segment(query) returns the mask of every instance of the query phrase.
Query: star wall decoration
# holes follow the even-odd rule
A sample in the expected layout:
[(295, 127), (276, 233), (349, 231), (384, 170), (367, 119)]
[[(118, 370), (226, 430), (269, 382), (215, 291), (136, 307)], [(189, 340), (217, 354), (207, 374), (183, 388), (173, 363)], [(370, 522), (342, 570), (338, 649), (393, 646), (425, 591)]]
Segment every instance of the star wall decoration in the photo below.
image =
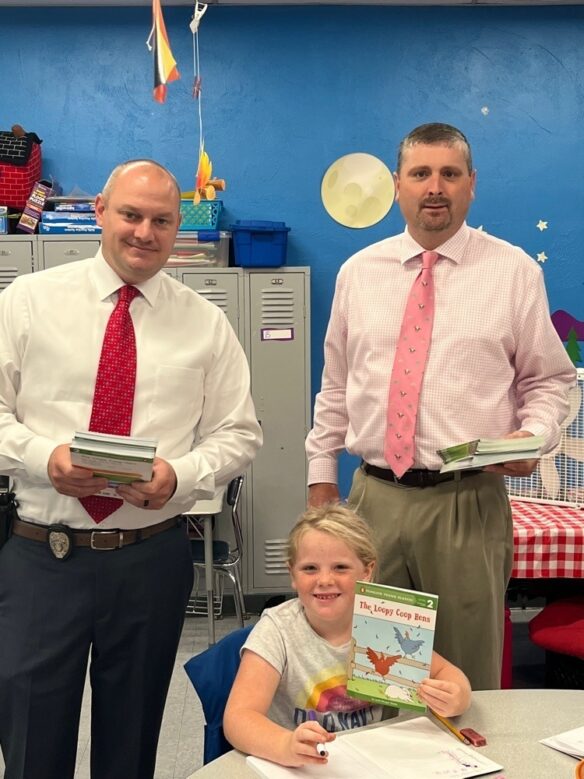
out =
[(544, 230), (548, 229), (548, 222), (540, 219), (536, 226), (539, 230), (543, 232)]
[(537, 261), (541, 263), (544, 263), (548, 258), (545, 252), (540, 252), (538, 253), (537, 254)]

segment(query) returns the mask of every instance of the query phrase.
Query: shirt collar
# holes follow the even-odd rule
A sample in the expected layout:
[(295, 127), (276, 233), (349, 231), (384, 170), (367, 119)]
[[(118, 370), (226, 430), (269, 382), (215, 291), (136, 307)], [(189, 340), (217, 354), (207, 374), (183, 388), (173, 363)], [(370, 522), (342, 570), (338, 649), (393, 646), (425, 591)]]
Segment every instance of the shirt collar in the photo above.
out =
[[(458, 264), (462, 261), (466, 246), (470, 237), (470, 230), (465, 221), (457, 232), (449, 239), (434, 250), (441, 256), (451, 260)], [(402, 235), (401, 249), (399, 258), (402, 265), (411, 259), (419, 256), (426, 250), (413, 239), (407, 227)]]
[[(103, 300), (115, 294), (125, 283), (110, 266), (104, 258), (100, 247), (92, 262), (91, 274), (93, 278), (99, 299)], [(152, 277), (139, 284), (132, 285), (139, 290), (150, 306), (154, 306), (157, 297), (160, 289), (162, 270)]]

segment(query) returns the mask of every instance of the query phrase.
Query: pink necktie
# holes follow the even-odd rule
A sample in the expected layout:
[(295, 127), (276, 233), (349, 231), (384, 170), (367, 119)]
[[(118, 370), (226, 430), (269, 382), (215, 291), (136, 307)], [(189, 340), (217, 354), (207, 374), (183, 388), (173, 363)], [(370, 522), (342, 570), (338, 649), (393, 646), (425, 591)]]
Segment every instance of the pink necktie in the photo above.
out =
[[(136, 373), (136, 347), (134, 330), (129, 308), (132, 301), (139, 294), (139, 290), (132, 286), (126, 285), (120, 289), (117, 303), (108, 321), (105, 332), (96, 380), (89, 431), (108, 433), (119, 435), (130, 435), (133, 409)], [(123, 504), (123, 499), (93, 495), (79, 500), (96, 523), (100, 522), (115, 511)]]
[(434, 289), (432, 269), (439, 256), (435, 251), (425, 251), (422, 255), (422, 269), (414, 281), (407, 301), (396, 350), (390, 382), (387, 417), (387, 426), (384, 444), (384, 456), (391, 470), (400, 478), (414, 463), (415, 451), (414, 441), (419, 399), (431, 339), (434, 315)]

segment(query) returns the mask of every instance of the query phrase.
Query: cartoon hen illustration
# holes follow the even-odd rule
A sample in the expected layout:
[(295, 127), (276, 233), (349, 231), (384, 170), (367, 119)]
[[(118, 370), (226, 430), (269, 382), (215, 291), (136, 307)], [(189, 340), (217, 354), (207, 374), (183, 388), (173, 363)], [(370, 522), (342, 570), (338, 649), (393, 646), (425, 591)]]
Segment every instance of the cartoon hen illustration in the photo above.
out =
[(393, 665), (401, 658), (400, 654), (392, 656), (386, 655), (382, 652), (378, 653), (368, 646), (366, 653), (367, 657), (374, 667), (376, 672), (381, 676), (384, 677), (388, 674), (391, 667)]
[(418, 651), (425, 642), (424, 640), (414, 640), (409, 637), (409, 631), (405, 629), (405, 635), (402, 635), (399, 629), (394, 626), (394, 630), (398, 642), (405, 656), (409, 655), (413, 657), (413, 654)]

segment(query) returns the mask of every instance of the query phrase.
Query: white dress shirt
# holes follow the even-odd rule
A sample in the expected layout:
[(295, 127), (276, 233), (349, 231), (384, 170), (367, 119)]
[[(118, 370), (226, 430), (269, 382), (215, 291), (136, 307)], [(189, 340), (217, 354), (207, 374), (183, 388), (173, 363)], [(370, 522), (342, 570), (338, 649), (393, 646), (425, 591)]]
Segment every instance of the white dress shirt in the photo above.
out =
[[(545, 436), (547, 452), (559, 441), (560, 425), (568, 413), (567, 391), (575, 382), (575, 370), (551, 322), (541, 268), (520, 249), (465, 224), (454, 236), (435, 250), (441, 255), (434, 268), (435, 309), (432, 339), (420, 397), (415, 440), (415, 468), (438, 470), (441, 464), (437, 449), (481, 437), (499, 438), (517, 429)], [(325, 342), (325, 363), (321, 390), (316, 399), (313, 428), (306, 442), (310, 483), (337, 482), (337, 453), (344, 448), (376, 466), (388, 468), (383, 455), (390, 375), (408, 293), (421, 267), (421, 248), (407, 232), (381, 241), (353, 255), (340, 269)]]
[[(249, 371), (244, 352), (222, 311), (162, 271), (136, 287), (143, 293), (133, 301), (130, 310), (136, 335), (137, 369), (132, 436), (158, 439), (157, 455), (169, 462), (177, 475), (177, 488), (171, 500), (160, 510), (142, 510), (127, 503), (99, 524), (99, 529), (145, 527), (190, 509), (195, 501), (212, 497), (216, 489), (246, 468), (263, 441), (249, 389)], [(60, 444), (71, 442), (74, 432), (88, 429), (103, 335), (123, 282), (105, 261), (99, 251), (96, 257), (17, 278), (0, 296), (0, 471), (14, 478), (21, 519), (42, 523), (63, 522), (75, 528), (96, 527), (77, 499), (56, 493), (48, 478), (47, 465), (52, 451)]]

